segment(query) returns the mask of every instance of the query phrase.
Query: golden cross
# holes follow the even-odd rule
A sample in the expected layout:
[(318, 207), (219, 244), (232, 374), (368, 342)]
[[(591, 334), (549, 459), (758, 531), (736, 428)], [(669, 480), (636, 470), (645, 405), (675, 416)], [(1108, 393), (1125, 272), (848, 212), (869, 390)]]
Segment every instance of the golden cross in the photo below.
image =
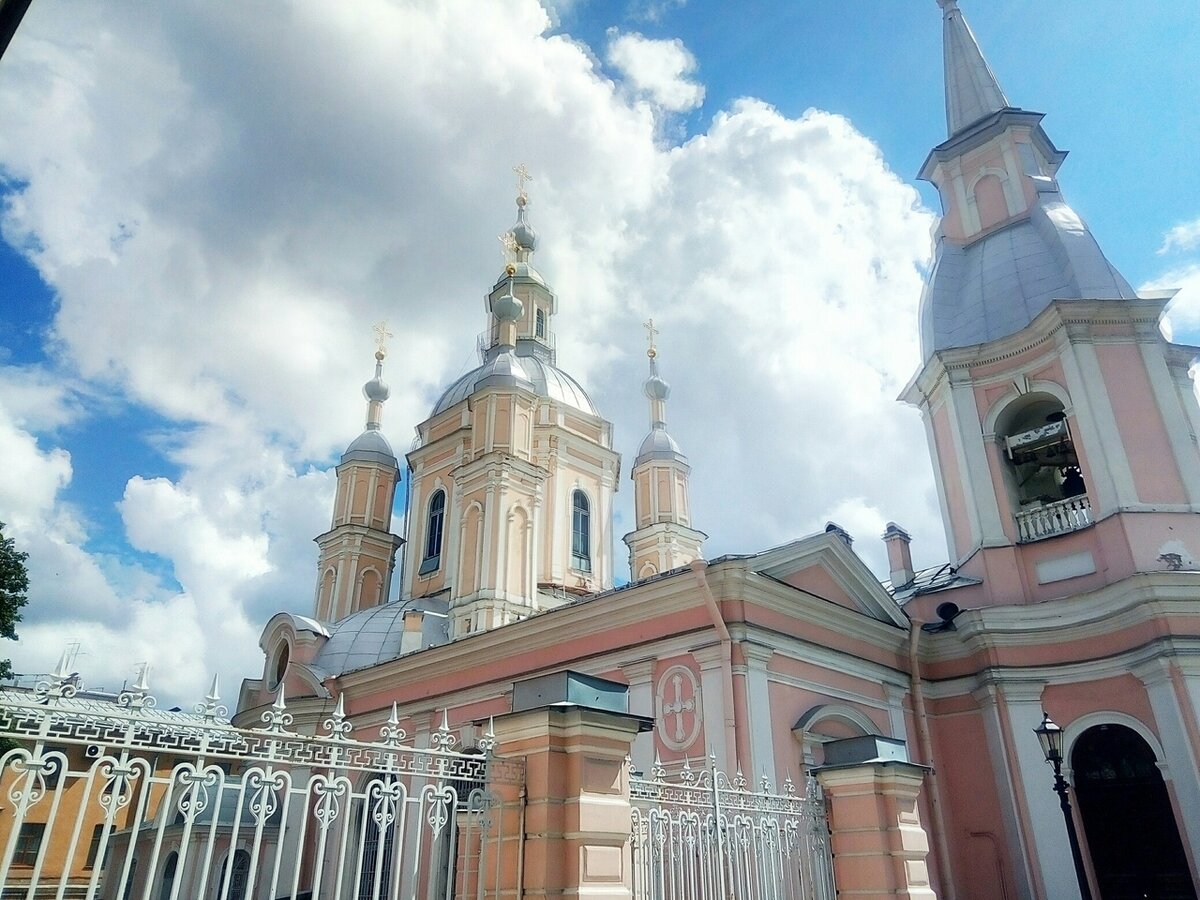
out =
[(512, 262), (516, 260), (519, 248), (515, 236), (511, 230), (497, 237), (503, 246), (503, 256), (506, 262)]
[(386, 321), (380, 321), (374, 325), (372, 329), (376, 336), (376, 342), (379, 353), (386, 353), (386, 345), (387, 339), (395, 336), (387, 330)]
[(523, 163), (513, 167), (513, 171), (517, 178), (518, 197), (522, 199), (527, 199), (526, 183), (533, 180), (533, 179), (526, 167)]
[(653, 319), (649, 318), (646, 322), (643, 323), (643, 327), (647, 330), (648, 350), (647, 352), (650, 357), (656, 356), (655, 337), (659, 332), (654, 326)]

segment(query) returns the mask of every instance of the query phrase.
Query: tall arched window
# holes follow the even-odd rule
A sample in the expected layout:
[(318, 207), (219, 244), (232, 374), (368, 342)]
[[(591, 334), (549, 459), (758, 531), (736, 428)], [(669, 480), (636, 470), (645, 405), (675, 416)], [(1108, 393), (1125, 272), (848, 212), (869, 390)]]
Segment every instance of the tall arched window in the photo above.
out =
[(591, 572), (590, 535), (590, 509), (589, 502), (583, 491), (576, 489), (573, 494), (572, 503), (572, 567), (585, 572)]
[[(248, 880), (250, 865), (250, 855), (244, 850), (237, 850), (233, 855), (231, 877), (230, 876), (228, 896), (224, 900), (246, 900), (248, 889)], [(223, 864), (220, 879), (217, 887), (216, 900), (221, 900), (224, 889), (228, 863), (228, 856)]]
[(423, 576), (439, 569), (443, 538), (446, 496), (444, 491), (439, 489), (430, 498), (424, 554), (418, 573)]
[(178, 860), (178, 852), (173, 852), (168, 855), (162, 870), (160, 896), (161, 900), (169, 900), (171, 895), (175, 879)]
[(545, 313), (543, 309), (537, 307), (535, 315), (535, 336), (540, 339), (546, 338), (546, 322)]

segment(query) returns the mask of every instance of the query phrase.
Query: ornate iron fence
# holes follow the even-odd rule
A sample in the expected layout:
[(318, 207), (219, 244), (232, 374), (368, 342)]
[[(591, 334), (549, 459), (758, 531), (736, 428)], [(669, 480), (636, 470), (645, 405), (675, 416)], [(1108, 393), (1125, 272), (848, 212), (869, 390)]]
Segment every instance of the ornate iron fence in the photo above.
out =
[(731, 779), (717, 769), (712, 755), (705, 770), (695, 771), (686, 760), (678, 775), (670, 779), (657, 759), (648, 779), (631, 776), (633, 869), (634, 897), (638, 900), (831, 900), (835, 898), (825, 805), (815, 779), (807, 776), (804, 794), (798, 794), (789, 776), (781, 793), (773, 793), (765, 776), (758, 791), (751, 790), (740, 771)]
[(243, 729), (228, 725), (215, 685), (194, 714), (158, 710), (143, 677), (114, 701), (83, 696), (61, 668), (32, 692), (0, 691), (0, 897), (125, 900), (325, 898), (329, 900), (422, 900), (493, 896), (515, 878), (505, 863), (507, 841), (519, 841), (517, 819), (523, 782), (522, 764), (494, 758), (490, 726), (474, 748), (459, 750), (444, 717), (424, 750), (409, 745), (394, 708), (377, 741), (355, 740), (340, 700), (317, 737), (294, 733), (282, 697), (263, 715), (261, 728)]

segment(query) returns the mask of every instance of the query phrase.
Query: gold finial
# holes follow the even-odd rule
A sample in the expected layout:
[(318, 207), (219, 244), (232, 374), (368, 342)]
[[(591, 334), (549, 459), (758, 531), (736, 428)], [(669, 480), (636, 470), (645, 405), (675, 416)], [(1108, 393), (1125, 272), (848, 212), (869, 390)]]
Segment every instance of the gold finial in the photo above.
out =
[(649, 318), (643, 325), (647, 332), (648, 348), (647, 355), (650, 359), (654, 359), (657, 354), (655, 343), (655, 336), (660, 332), (654, 326), (653, 319)]
[(387, 330), (386, 321), (380, 321), (373, 326), (372, 329), (376, 336), (377, 351), (375, 355), (378, 360), (382, 360), (386, 355), (386, 343), (388, 339), (395, 336)]
[(513, 172), (517, 177), (518, 203), (523, 206), (528, 200), (528, 195), (526, 189), (526, 183), (533, 180), (526, 166), (523, 163), (513, 167)]

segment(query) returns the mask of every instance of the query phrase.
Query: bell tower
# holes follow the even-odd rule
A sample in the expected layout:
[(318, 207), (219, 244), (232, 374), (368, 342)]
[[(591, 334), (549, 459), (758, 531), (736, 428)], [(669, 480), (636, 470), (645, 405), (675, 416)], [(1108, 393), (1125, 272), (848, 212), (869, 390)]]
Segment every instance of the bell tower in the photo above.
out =
[(369, 607), (388, 602), (396, 552), (405, 541), (390, 532), (394, 497), (399, 475), (398, 464), (390, 446), (380, 429), (383, 407), (390, 390), (382, 378), (385, 339), (389, 336), (382, 323), (376, 326), (378, 337), (375, 376), (364, 385), (363, 392), (368, 404), (365, 431), (349, 445), (336, 468), (337, 486), (331, 529), (314, 539), (319, 547), (318, 576), (315, 601), (315, 617), (321, 621), (332, 622)]
[(1164, 340), (1158, 323), (1171, 294), (1137, 294), (1104, 255), (1089, 229), (1061, 194), (1057, 173), (1067, 154), (1057, 149), (1042, 128), (1043, 114), (1012, 106), (989, 68), (955, 0), (938, 0), (942, 8), (948, 138), (932, 150), (920, 173), (938, 189), (944, 214), (934, 236), (934, 260), (920, 307), (922, 367), (901, 396), (923, 412), (952, 561), (965, 575), (980, 578), (991, 603), (1033, 602), (1111, 584), (1136, 572), (1162, 570), (1165, 560), (1200, 561), (1200, 459), (1196, 441), (1200, 420), (1188, 369), (1196, 351)]
[(646, 322), (650, 374), (642, 388), (649, 402), (651, 428), (641, 444), (631, 472), (635, 493), (635, 520), (638, 527), (623, 538), (630, 551), (631, 578), (636, 581), (686, 565), (702, 556), (702, 545), (707, 536), (691, 527), (689, 488), (690, 465), (666, 427), (666, 401), (670, 394), (670, 385), (658, 374), (655, 341), (656, 330), (651, 319)]

